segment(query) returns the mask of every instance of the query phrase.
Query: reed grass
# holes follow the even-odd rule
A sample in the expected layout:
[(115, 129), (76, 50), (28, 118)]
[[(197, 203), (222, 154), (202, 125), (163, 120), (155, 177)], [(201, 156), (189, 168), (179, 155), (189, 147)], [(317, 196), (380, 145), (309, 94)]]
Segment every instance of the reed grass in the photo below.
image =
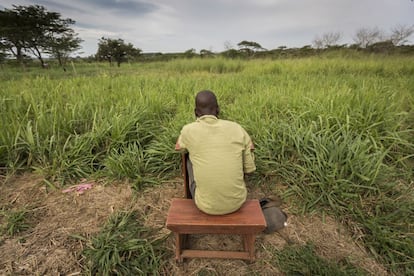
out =
[(257, 179), (266, 184), (273, 178), (288, 185), (285, 195), (293, 198), (304, 212), (319, 210), (332, 214), (350, 226), (373, 254), (394, 273), (409, 273), (414, 271), (413, 251), (414, 247), (413, 222), (409, 215), (413, 213), (414, 121), (414, 59), (410, 57), (372, 57), (353, 58), (310, 58), (272, 61), (268, 60), (249, 61), (216, 59), (197, 59), (141, 64), (128, 64), (120, 68), (106, 68), (99, 64), (77, 65), (76, 72), (63, 73), (38, 71), (29, 74), (17, 73), (12, 78), (10, 72), (0, 71), (0, 79), (4, 80), (0, 92), (0, 167), (3, 174), (32, 170), (44, 175), (52, 183), (63, 184), (84, 177), (128, 178), (137, 190), (178, 174), (179, 156), (174, 150), (175, 141), (182, 126), (194, 120), (194, 95), (198, 90), (209, 89), (216, 92), (221, 109), (221, 118), (237, 121), (249, 132), (256, 146)]

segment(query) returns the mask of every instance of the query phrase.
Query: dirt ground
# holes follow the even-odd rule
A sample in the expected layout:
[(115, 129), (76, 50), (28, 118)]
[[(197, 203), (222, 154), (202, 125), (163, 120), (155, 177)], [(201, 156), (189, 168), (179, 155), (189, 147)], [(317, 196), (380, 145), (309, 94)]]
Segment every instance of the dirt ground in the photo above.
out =
[[(30, 228), (14, 237), (4, 235), (0, 237), (0, 275), (80, 275), (82, 271), (81, 253), (83, 246), (81, 242), (70, 235), (90, 236), (98, 232), (100, 228), (111, 214), (118, 211), (134, 209), (141, 213), (145, 224), (154, 228), (160, 228), (160, 235), (168, 234), (167, 245), (171, 259), (168, 264), (169, 275), (196, 275), (201, 272), (205, 275), (248, 275), (254, 271), (261, 275), (284, 275), (271, 263), (272, 255), (270, 246), (282, 250), (288, 241), (301, 244), (311, 241), (315, 244), (317, 253), (329, 259), (338, 260), (349, 256), (353, 263), (363, 268), (372, 275), (387, 275), (385, 269), (371, 258), (362, 247), (352, 240), (344, 227), (328, 216), (323, 218), (317, 215), (297, 216), (287, 202), (282, 206), (289, 217), (288, 226), (280, 233), (262, 234), (257, 237), (256, 246), (257, 261), (251, 264), (238, 260), (190, 259), (181, 265), (174, 262), (174, 237), (165, 227), (166, 215), (172, 198), (183, 196), (182, 179), (175, 179), (137, 194), (132, 191), (127, 183), (115, 183), (110, 185), (92, 181), (84, 181), (93, 184), (92, 188), (79, 195), (75, 192), (62, 193), (62, 189), (47, 190), (41, 177), (31, 174), (27, 174), (9, 179), (0, 179), (0, 210), (19, 210), (23, 208), (29, 211)], [(191, 243), (195, 248), (240, 249), (241, 241), (238, 236), (218, 235), (198, 235), (191, 237)], [(256, 188), (250, 188), (249, 197), (258, 198), (265, 196), (264, 192)]]

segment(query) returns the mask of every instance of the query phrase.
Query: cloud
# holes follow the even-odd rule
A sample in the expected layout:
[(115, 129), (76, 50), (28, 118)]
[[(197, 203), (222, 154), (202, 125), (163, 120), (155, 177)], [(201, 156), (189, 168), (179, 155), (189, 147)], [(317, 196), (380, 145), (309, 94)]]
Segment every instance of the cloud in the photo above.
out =
[(148, 2), (141, 1), (115, 0), (96, 0), (84, 1), (74, 0), (67, 3), (63, 3), (52, 0), (38, 0), (37, 2), (41, 5), (52, 8), (58, 10), (63, 10), (67, 12), (95, 13), (113, 13), (119, 15), (127, 16), (132, 15), (138, 16), (147, 14), (156, 11), (157, 7), (153, 4)]
[(157, 10), (157, 6), (149, 2), (140, 1), (116, 0), (93, 0), (88, 2), (93, 4), (91, 6), (99, 9), (106, 10), (110, 12), (113, 12), (119, 15), (131, 14), (137, 16), (153, 12)]
[(30, 1), (26, 0), (2, 0), (2, 5), (9, 7), (13, 4), (29, 5), (34, 4), (44, 5), (48, 10), (60, 12), (63, 18), (70, 18), (76, 21), (74, 28), (85, 41), (83, 45), (92, 53), (96, 52), (96, 45), (100, 37), (122, 38), (147, 52), (158, 51), (164, 52), (175, 51), (184, 51), (190, 48), (205, 49), (224, 50), (224, 41), (231, 41), (234, 45), (243, 40), (255, 41), (270, 49), (283, 45), (290, 47), (300, 47), (311, 43), (315, 36), (328, 32), (341, 32), (344, 36), (344, 43), (352, 43), (352, 37), (358, 28), (376, 26), (386, 31), (398, 24), (413, 25), (414, 2), (407, 0), (349, 0), (345, 1), (335, 0), (217, 0), (200, 1), (186, 0), (93, 0), (86, 1), (76, 0), (69, 1), (47, 0)]

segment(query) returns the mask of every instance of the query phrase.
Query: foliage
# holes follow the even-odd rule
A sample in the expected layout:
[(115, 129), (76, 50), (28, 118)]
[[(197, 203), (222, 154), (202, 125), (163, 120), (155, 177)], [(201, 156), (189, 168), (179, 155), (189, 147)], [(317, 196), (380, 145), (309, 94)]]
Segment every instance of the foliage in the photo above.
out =
[(50, 52), (54, 58), (58, 60), (60, 66), (64, 66), (68, 59), (70, 54), (75, 51), (80, 49), (80, 44), (82, 41), (72, 30), (68, 29), (66, 32), (58, 36), (53, 37), (49, 45), (50, 47)]
[(327, 275), (325, 276), (334, 275), (367, 275), (367, 273), (351, 264), (348, 259), (342, 259), (338, 261), (328, 260), (316, 254), (314, 245), (308, 243), (308, 244), (302, 246), (296, 245), (287, 247), (282, 250), (273, 250), (273, 261), (282, 272), (286, 275)]
[(233, 59), (239, 56), (240, 56), (239, 50), (238, 52), (236, 49), (229, 49), (221, 53), (222, 56), (227, 58), (231, 58)]
[(202, 49), (201, 51), (200, 49), (200, 56), (203, 57), (209, 57), (214, 56), (214, 53), (211, 51), (206, 49)]
[(249, 41), (243, 40), (236, 45), (238, 45), (240, 49), (248, 49), (252, 51), (264, 49), (263, 48), (259, 43), (253, 41)]
[(23, 209), (21, 210), (13, 211), (1, 210), (0, 214), (4, 217), (3, 221), (5, 221), (0, 229), (1, 231), (0, 232), (2, 232), (8, 235), (12, 236), (24, 231), (28, 229), (29, 228), (29, 224), (27, 222), (27, 210)]
[(123, 39), (113, 39), (102, 37), (99, 41), (98, 46), (98, 50), (96, 55), (99, 60), (108, 60), (111, 66), (113, 61), (116, 61), (119, 68), (121, 63), (129, 58), (133, 58), (139, 56), (141, 50), (135, 47), (130, 43), (126, 44)]
[(79, 49), (80, 40), (69, 26), (75, 23), (72, 19), (62, 19), (60, 13), (47, 11), (45, 7), (37, 5), (23, 6), (16, 6), (12, 9), (6, 9), (0, 12), (0, 41), (16, 58), (21, 63), (23, 63), (24, 55), (28, 53), (32, 54), (40, 60), (42, 67), (46, 66), (43, 58), (43, 54), (48, 53), (59, 53), (60, 55), (67, 54), (75, 50)]
[(191, 58), (196, 56), (196, 50), (193, 48), (187, 50), (182, 54), (187, 58)]
[(136, 212), (120, 212), (113, 215), (97, 235), (89, 239), (79, 236), (73, 236), (84, 241), (86, 246), (82, 253), (85, 260), (86, 270), (89, 275), (158, 275), (163, 265), (162, 260), (167, 251), (163, 245), (165, 237), (158, 237), (154, 236), (153, 230), (145, 227), (140, 223), (140, 219)]

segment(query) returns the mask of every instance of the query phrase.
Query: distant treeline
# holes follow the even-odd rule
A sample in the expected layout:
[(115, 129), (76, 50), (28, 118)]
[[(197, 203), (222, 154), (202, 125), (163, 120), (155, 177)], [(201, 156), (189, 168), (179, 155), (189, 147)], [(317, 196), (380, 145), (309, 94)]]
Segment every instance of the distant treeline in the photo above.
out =
[[(162, 61), (179, 58), (191, 58), (198, 57), (205, 58), (222, 57), (234, 59), (244, 59), (267, 58), (275, 59), (284, 58), (297, 58), (314, 56), (327, 54), (342, 55), (358, 53), (365, 54), (384, 54), (389, 55), (393, 54), (410, 55), (414, 55), (414, 45), (406, 45), (396, 46), (388, 41), (376, 43), (365, 48), (358, 47), (357, 45), (344, 45), (332, 46), (322, 49), (316, 49), (309, 45), (299, 48), (292, 48), (280, 47), (276, 49), (255, 51), (243, 49), (242, 50), (232, 49), (217, 53), (202, 50), (199, 54), (192, 49), (181, 53), (143, 53), (135, 60), (140, 61)], [(91, 56), (84, 59), (91, 61), (95, 60), (94, 56)]]
[[(255, 51), (243, 49), (242, 50), (232, 49), (217, 53), (203, 50), (198, 53), (193, 49), (188, 50), (184, 52), (170, 53), (163, 53), (159, 52), (153, 53), (142, 53), (136, 56), (126, 58), (125, 62), (147, 62), (166, 61), (178, 59), (204, 58), (208, 59), (213, 58), (220, 57), (232, 59), (240, 59), (244, 60), (251, 59), (278, 59), (301, 58), (316, 56), (330, 57), (353, 57), (370, 54), (389, 55), (405, 55), (410, 56), (414, 55), (414, 45), (404, 45), (396, 46), (386, 40), (385, 42), (379, 42), (364, 48), (359, 47), (356, 45), (346, 45), (332, 46), (322, 49), (318, 49), (314, 48), (309, 45), (299, 48), (292, 48), (280, 47), (276, 49)], [(107, 62), (94, 55), (86, 57), (77, 56), (69, 59), (73, 62), (85, 62), (89, 63), (98, 62)], [(14, 59), (5, 59), (2, 64), (19, 66), (20, 64)], [(33, 59), (25, 59), (26, 66), (38, 66), (38, 62)], [(58, 65), (58, 60), (49, 57), (48, 62), (49, 66)]]

